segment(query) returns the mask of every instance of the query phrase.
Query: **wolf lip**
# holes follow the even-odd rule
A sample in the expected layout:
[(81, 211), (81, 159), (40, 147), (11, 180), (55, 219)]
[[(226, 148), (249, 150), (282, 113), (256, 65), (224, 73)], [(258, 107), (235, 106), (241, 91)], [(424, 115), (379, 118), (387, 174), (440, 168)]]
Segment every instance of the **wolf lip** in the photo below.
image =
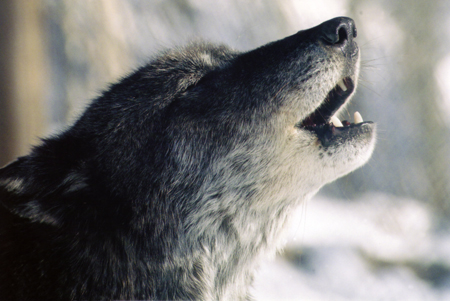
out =
[(350, 123), (347, 121), (343, 121), (344, 127), (336, 127), (332, 124), (326, 124), (308, 128), (308, 129), (316, 134), (319, 140), (324, 147), (330, 146), (343, 143), (343, 141), (359, 136), (361, 137), (365, 135), (365, 136), (370, 137), (373, 131), (374, 123), (370, 121), (358, 123)]

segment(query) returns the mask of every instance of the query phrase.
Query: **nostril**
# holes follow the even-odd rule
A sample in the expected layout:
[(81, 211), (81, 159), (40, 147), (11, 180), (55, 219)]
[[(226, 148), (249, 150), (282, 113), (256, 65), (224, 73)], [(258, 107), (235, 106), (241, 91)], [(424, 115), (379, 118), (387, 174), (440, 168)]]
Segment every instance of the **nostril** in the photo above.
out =
[(355, 38), (357, 34), (355, 26), (353, 20), (343, 17), (339, 17), (341, 18), (336, 18), (323, 23), (320, 26), (322, 40), (326, 43), (330, 45), (339, 46), (346, 44), (346, 42)]
[(337, 41), (333, 44), (341, 44), (345, 43), (346, 40), (348, 40), (348, 35), (347, 28), (345, 26), (341, 26), (338, 30), (337, 35)]
[(339, 45), (345, 43), (348, 39), (348, 33), (346, 27), (342, 23), (342, 25), (338, 27), (335, 31), (331, 32), (324, 32), (323, 37), (324, 41), (332, 45), (336, 45), (337, 44)]

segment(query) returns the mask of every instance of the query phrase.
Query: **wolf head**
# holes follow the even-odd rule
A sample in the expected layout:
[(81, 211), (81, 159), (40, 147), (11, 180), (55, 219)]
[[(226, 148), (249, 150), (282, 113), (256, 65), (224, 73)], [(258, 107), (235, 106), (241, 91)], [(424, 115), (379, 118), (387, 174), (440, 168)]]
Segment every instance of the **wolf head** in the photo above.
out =
[[(340, 126), (334, 117), (353, 95), (357, 85), (360, 52), (355, 41), (356, 29), (352, 20), (347, 18), (336, 18), (313, 28), (244, 53), (205, 43), (196, 43), (183, 48), (168, 51), (111, 87), (92, 103), (72, 127), (58, 136), (45, 140), (27, 156), (21, 158), (0, 170), (0, 203), (3, 209), (32, 225), (45, 224), (58, 230), (58, 237), (74, 237), (74, 241), (65, 242), (74, 249), (91, 244), (89, 250), (102, 241), (121, 235), (121, 244), (128, 243), (139, 249), (134, 256), (145, 255), (152, 262), (165, 262), (170, 259), (175, 269), (177, 259), (195, 257), (202, 250), (207, 250), (211, 260), (228, 268), (232, 265), (224, 259), (239, 253), (241, 258), (234, 261), (245, 267), (252, 257), (275, 240), (291, 208), (311, 197), (321, 186), (356, 169), (368, 160), (374, 147), (375, 127), (373, 123), (360, 120)], [(149, 286), (158, 287), (162, 270), (154, 266)], [(89, 252), (83, 251), (87, 271), (92, 269)], [(73, 274), (84, 280), (83, 273), (78, 270)], [(213, 250), (223, 252), (214, 259)]]

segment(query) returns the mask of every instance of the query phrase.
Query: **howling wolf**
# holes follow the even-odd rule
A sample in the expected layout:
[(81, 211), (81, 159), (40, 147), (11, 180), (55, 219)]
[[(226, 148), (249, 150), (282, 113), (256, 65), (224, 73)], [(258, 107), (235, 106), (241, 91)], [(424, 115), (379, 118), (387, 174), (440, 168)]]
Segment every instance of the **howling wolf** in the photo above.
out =
[(0, 300), (161, 299), (237, 300), (248, 299), (252, 275), (261, 258), (273, 254), (281, 247), (281, 237), (293, 210), (312, 196), (325, 184), (358, 168), (370, 158), (375, 142), (375, 124), (364, 122), (357, 112), (353, 123), (340, 121), (336, 116), (356, 90), (360, 53), (355, 40), (356, 28), (352, 19), (339, 17), (251, 51), (238, 52), (222, 45), (199, 43), (168, 51), (112, 86), (90, 104), (80, 118), (67, 130), (57, 136), (46, 139), (29, 154), (0, 169)]

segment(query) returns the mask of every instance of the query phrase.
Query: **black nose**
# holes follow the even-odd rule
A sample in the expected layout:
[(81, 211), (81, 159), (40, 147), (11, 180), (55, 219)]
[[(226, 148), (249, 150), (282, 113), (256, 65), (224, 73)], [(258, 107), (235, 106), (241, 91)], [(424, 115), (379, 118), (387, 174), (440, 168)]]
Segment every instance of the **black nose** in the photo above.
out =
[(353, 38), (357, 37), (357, 32), (356, 28), (355, 23), (352, 19), (345, 17), (338, 17), (325, 22), (319, 25), (322, 41), (327, 44), (332, 46), (336, 46), (340, 48), (344, 51), (352, 51), (346, 48), (353, 48)]

